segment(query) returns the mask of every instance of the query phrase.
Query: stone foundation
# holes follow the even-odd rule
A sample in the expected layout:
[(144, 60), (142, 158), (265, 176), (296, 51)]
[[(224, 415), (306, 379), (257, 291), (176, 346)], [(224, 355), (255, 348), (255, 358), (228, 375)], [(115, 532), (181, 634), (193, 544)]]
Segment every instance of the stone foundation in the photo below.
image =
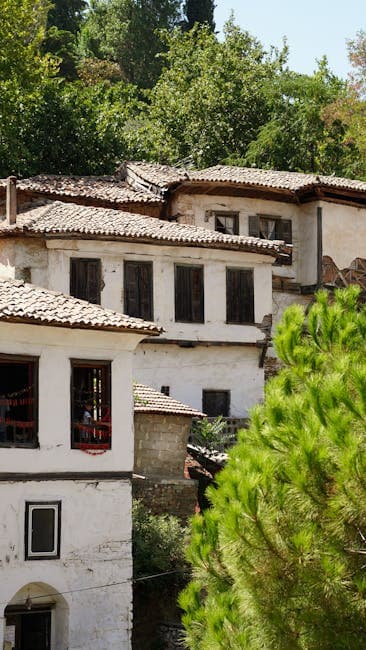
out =
[(153, 478), (134, 478), (132, 484), (133, 497), (142, 501), (146, 507), (154, 514), (170, 514), (178, 517), (183, 523), (196, 512), (195, 511), (197, 500), (197, 481), (189, 479), (175, 479), (155, 477)]

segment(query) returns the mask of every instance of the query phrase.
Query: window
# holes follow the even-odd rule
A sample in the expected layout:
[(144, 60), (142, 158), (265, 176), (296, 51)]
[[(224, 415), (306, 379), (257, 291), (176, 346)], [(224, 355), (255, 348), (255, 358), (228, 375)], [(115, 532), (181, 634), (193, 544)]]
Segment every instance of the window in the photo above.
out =
[(224, 417), (229, 417), (230, 409), (230, 390), (202, 390), (202, 409), (205, 414), (209, 417), (216, 417), (220, 415)]
[[(249, 218), (249, 235), (252, 236), (272, 240), (282, 240), (288, 244), (292, 244), (292, 221), (269, 215), (251, 215)], [(276, 262), (276, 264), (288, 265), (292, 264), (292, 257), (291, 255), (286, 259)]]
[(61, 501), (53, 501), (40, 503), (26, 502), (25, 519), (25, 560), (42, 559), (56, 559), (60, 557), (61, 510)]
[(161, 386), (161, 390), (160, 392), (166, 396), (170, 396), (170, 386), (166, 385), (162, 385), (164, 386)]
[(235, 212), (219, 212), (215, 211), (215, 230), (222, 233), (232, 235), (239, 235), (239, 213)]
[(124, 265), (125, 306), (124, 304), (125, 313), (131, 316), (142, 318), (146, 320), (153, 320), (153, 266), (151, 262), (143, 262), (127, 261)]
[(204, 323), (204, 291), (203, 266), (176, 265), (175, 270), (175, 320), (179, 322), (191, 322)]
[(254, 286), (253, 271), (244, 269), (232, 268), (227, 268), (226, 273), (226, 292), (227, 314), (227, 323), (238, 324), (254, 323)]
[(73, 360), (71, 364), (71, 402), (72, 424), (72, 437), (71, 444), (72, 448), (111, 449), (111, 365), (109, 361), (98, 362)]
[(31, 357), (0, 355), (0, 446), (38, 447), (38, 359)]
[(70, 294), (74, 297), (89, 301), (94, 304), (101, 304), (101, 260), (93, 258), (92, 259), (72, 258), (70, 260)]

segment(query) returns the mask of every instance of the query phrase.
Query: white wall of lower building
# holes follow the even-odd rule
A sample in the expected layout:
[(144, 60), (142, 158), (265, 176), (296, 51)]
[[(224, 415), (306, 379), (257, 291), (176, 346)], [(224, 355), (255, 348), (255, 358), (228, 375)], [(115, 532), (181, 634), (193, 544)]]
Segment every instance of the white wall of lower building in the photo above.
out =
[(260, 350), (254, 347), (234, 346), (198, 346), (194, 348), (182, 348), (176, 345), (156, 344), (141, 344), (135, 352), (134, 378), (138, 381), (151, 386), (158, 390), (163, 386), (169, 386), (171, 396), (199, 410), (202, 410), (202, 389), (231, 390), (231, 401), (230, 416), (235, 417), (246, 417), (250, 408), (263, 398), (264, 382), (263, 368), (259, 368), (259, 360)]
[[(38, 393), (39, 427), (38, 431), (39, 445), (38, 449), (0, 448), (0, 472), (15, 471), (19, 472), (88, 471), (133, 471), (133, 449), (132, 352), (142, 337), (136, 334), (93, 331), (0, 322), (0, 353), (35, 356), (39, 358), (39, 386)], [(112, 448), (96, 459), (78, 449), (71, 449), (71, 393), (70, 389), (71, 359), (112, 361)]]
[[(95, 482), (91, 480), (69, 481), (53, 481), (1, 482), (0, 517), (1, 526), (0, 545), (0, 645), (2, 649), (5, 622), (3, 618), (6, 605), (23, 605), (28, 596), (34, 604), (55, 604), (52, 614), (51, 625), (52, 650), (129, 650), (132, 621), (132, 589), (131, 585), (132, 569), (131, 544), (131, 489), (129, 481), (117, 480)], [(41, 502), (61, 500), (61, 536), (60, 559), (26, 561), (24, 557), (25, 519), (25, 501)]]

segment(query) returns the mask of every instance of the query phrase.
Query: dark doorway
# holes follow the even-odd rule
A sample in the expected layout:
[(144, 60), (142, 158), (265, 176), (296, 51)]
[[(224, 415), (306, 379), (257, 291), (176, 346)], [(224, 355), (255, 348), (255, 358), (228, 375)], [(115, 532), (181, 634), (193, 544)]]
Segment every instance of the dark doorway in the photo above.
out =
[(34, 612), (34, 611), (14, 613), (5, 613), (6, 617), (6, 626), (10, 627), (14, 626), (15, 630), (15, 641), (14, 650), (50, 650), (51, 646), (51, 610)]

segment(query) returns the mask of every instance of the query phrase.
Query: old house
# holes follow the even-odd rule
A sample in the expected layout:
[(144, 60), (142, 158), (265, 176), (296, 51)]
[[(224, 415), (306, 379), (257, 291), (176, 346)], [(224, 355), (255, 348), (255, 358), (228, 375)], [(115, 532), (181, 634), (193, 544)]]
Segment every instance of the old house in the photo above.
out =
[(306, 304), (316, 287), (323, 283), (330, 285), (343, 286), (350, 282), (358, 282), (366, 290), (365, 268), (366, 208), (366, 183), (362, 181), (320, 175), (225, 166), (221, 165), (199, 171), (183, 170), (154, 164), (128, 162), (121, 167), (120, 174), (130, 186), (142, 191), (147, 188), (166, 201), (165, 218), (182, 223), (190, 223), (223, 233), (258, 237), (272, 240), (281, 239), (293, 246), (290, 258), (279, 260), (273, 265), (273, 316), (275, 320), (281, 316), (284, 307), (294, 301)]
[(1, 524), (0, 547), (1, 580), (0, 585), (0, 647), (9, 650), (28, 648), (40, 650), (93, 650), (130, 648), (132, 595), (131, 518), (131, 482), (133, 467), (132, 370), (134, 349), (141, 340), (161, 332), (155, 324), (120, 314), (69, 296), (12, 279), (0, 279), (0, 518)]
[(239, 236), (120, 211), (55, 202), (26, 211), (2, 222), (0, 229), (0, 274), (7, 277), (24, 278), (32, 282), (133, 316), (155, 321), (166, 331), (157, 344), (145, 339), (136, 352), (134, 362), (134, 376), (136, 380), (212, 416), (220, 413), (227, 417), (242, 418), (263, 395), (263, 371), (261, 360), (268, 335), (272, 305), (271, 279), (273, 262), (287, 258), (289, 249), (280, 242), (245, 236)]

